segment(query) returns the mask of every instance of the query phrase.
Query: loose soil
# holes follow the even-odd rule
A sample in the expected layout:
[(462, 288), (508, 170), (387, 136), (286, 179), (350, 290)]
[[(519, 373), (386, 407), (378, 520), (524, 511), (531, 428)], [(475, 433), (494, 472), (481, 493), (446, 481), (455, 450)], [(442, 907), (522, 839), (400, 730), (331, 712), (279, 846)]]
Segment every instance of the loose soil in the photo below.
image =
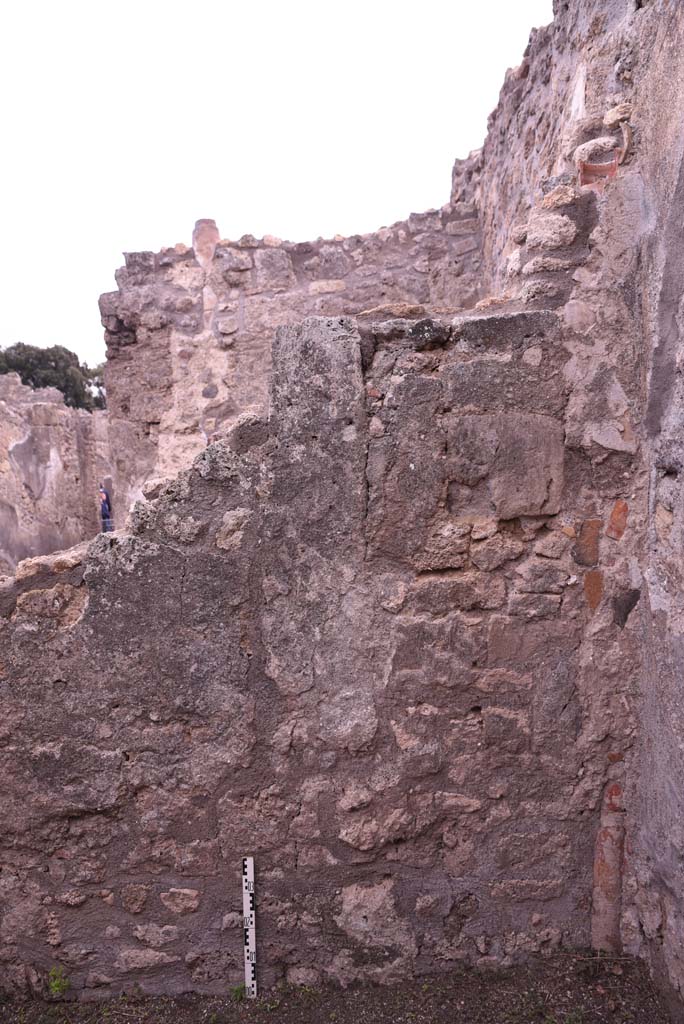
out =
[(130, 996), (95, 1004), (0, 1001), (1, 1024), (672, 1024), (663, 1002), (655, 992), (643, 964), (624, 958), (600, 958), (588, 953), (556, 956), (502, 972), (455, 968), (449, 976), (382, 987), (365, 986), (343, 989), (276, 988), (256, 1000), (245, 1000), (239, 987), (220, 997), (149, 998)]

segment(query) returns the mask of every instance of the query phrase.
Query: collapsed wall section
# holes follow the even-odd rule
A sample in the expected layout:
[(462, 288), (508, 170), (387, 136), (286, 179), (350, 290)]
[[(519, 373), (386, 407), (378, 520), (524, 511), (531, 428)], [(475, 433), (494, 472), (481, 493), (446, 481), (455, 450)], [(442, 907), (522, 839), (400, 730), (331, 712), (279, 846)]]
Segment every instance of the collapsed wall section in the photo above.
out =
[(76, 993), (90, 997), (140, 986), (148, 992), (221, 991), (242, 974), (239, 866), (245, 853), (256, 857), (261, 981), (379, 980), (446, 969), (455, 962), (500, 963), (533, 951), (589, 944), (592, 897), (594, 939), (609, 947), (619, 941), (620, 879), (592, 873), (605, 854), (606, 813), (621, 837), (620, 762), (631, 740), (629, 665), (638, 660), (630, 623), (613, 612), (620, 576), (620, 548), (606, 524), (631, 470), (625, 453), (594, 459), (566, 443), (567, 367), (573, 343), (553, 313), (542, 311), (454, 320), (308, 319), (301, 327), (280, 329), (275, 343), (270, 421), (243, 417), (225, 440), (211, 445), (156, 498), (135, 507), (131, 534), (101, 536), (88, 551), (28, 563), (0, 595), (3, 721), (0, 750), (7, 785), (0, 796), (4, 901), (0, 929), (0, 974), (4, 987), (41, 991), (51, 965), (62, 964)]
[(140, 495), (142, 482), (151, 477), (168, 477), (187, 465), (212, 436), (231, 425), (242, 412), (265, 412), (270, 370), (270, 344), (274, 328), (312, 314), (351, 314), (390, 302), (452, 309), (471, 306), (478, 297), (479, 238), (474, 206), (463, 201), (417, 215), (374, 234), (301, 243), (245, 236), (238, 242), (221, 241), (213, 221), (198, 221), (192, 250), (182, 246), (153, 253), (127, 254), (125, 267), (116, 274), (119, 291), (100, 298), (108, 348), (106, 376), (114, 488), (118, 503), (125, 509)]

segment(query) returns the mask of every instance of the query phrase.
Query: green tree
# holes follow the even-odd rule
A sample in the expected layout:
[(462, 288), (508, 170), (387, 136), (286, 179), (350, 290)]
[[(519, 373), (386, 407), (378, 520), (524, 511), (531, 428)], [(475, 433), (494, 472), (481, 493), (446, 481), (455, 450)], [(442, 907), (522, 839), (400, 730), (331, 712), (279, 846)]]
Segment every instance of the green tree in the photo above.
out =
[(102, 365), (91, 370), (80, 363), (77, 355), (59, 344), (45, 349), (19, 342), (0, 351), (0, 373), (18, 372), (23, 384), (36, 388), (54, 387), (61, 391), (67, 406), (86, 409), (103, 408), (105, 404)]

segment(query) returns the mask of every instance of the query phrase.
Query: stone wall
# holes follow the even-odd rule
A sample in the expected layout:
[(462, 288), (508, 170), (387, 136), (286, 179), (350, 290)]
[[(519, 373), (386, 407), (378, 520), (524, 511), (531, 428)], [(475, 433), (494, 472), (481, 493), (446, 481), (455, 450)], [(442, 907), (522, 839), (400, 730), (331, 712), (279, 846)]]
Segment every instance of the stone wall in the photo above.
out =
[(6, 375), (0, 383), (0, 399), (8, 413), (0, 431), (0, 571), (10, 571), (20, 559), (74, 545), (98, 531), (96, 484), (106, 479), (112, 495), (117, 526), (124, 526), (129, 509), (147, 481), (170, 477), (189, 465), (210, 439), (229, 427), (243, 413), (266, 411), (271, 340), (276, 327), (312, 313), (339, 314), (387, 304), (448, 309), (472, 306), (478, 295), (479, 247), (478, 224), (473, 204), (462, 201), (417, 215), (374, 234), (301, 243), (246, 236), (238, 242), (221, 241), (213, 221), (198, 221), (191, 248), (181, 245), (159, 252), (126, 254), (126, 266), (117, 272), (118, 291), (100, 297), (108, 349), (106, 371), (107, 413), (90, 415), (65, 409), (58, 391), (17, 388)]
[[(141, 985), (147, 991), (222, 991), (241, 976), (239, 860), (248, 852), (257, 858), (261, 982), (375, 979), (429, 973), (461, 961), (484, 965), (563, 945), (586, 946), (591, 938), (592, 869), (604, 795), (631, 729), (626, 661), (636, 657), (633, 634), (602, 612), (595, 568), (601, 546), (609, 563), (619, 562), (619, 543), (603, 533), (631, 460), (610, 457), (600, 465), (565, 445), (567, 338), (555, 313), (533, 312), (442, 320), (311, 319), (275, 337), (271, 420), (242, 419), (225, 441), (211, 445), (155, 499), (135, 506), (131, 535), (101, 536), (88, 550), (27, 563), (1, 597), (5, 788), (0, 796), (4, 901), (0, 953), (4, 985), (40, 988), (52, 963), (61, 963), (78, 993), (91, 996)], [(619, 900), (598, 883), (593, 926), (608, 945), (618, 942)]]
[(684, 103), (684, 11), (680, 4), (648, 4), (635, 17), (630, 43), (635, 130), (639, 143), (634, 180), (622, 218), (616, 196), (606, 218), (607, 257), (629, 272), (623, 274), (625, 298), (635, 312), (637, 340), (626, 349), (640, 380), (641, 435), (647, 471), (648, 516), (641, 540), (640, 573), (635, 572), (633, 587), (638, 588), (643, 658), (638, 710), (639, 728), (628, 803), (629, 847), (625, 893), (627, 908), (623, 933), (629, 949), (649, 957), (657, 973), (670, 981), (678, 998), (678, 1015), (684, 993), (684, 874), (682, 862), (684, 704), (682, 700), (683, 654), (682, 550), (681, 541), (684, 518), (681, 360), (683, 355), (681, 312), (684, 294), (681, 269), (684, 256), (684, 141), (679, 127)]
[(99, 527), (98, 484), (107, 473), (106, 438), (106, 421), (103, 413), (90, 413), (65, 407), (60, 391), (52, 388), (34, 390), (21, 384), (18, 374), (0, 375), (0, 574), (12, 571), (20, 559), (68, 547), (96, 533)]
[(189, 463), (215, 433), (229, 427), (242, 412), (264, 412), (267, 400), (272, 334), (278, 325), (294, 322), (309, 314), (338, 315), (395, 303), (451, 309), (472, 306), (478, 295), (479, 238), (474, 206), (458, 201), (367, 235), (299, 243), (247, 236), (236, 242), (221, 241), (213, 221), (198, 222), (191, 250), (182, 245), (158, 253), (127, 254), (125, 267), (117, 273), (118, 291), (101, 297), (101, 307), (108, 346), (106, 377), (114, 482), (118, 502), (127, 509), (147, 478), (171, 476)]
[[(452, 175), (452, 202), (467, 196), (478, 208), (482, 235), (482, 285), (497, 294), (516, 291), (509, 278), (508, 257), (516, 251), (516, 233), (543, 197), (543, 188), (576, 181), (578, 148), (589, 144), (589, 153), (605, 154), (607, 147), (624, 145), (618, 121), (603, 123), (606, 112), (630, 97), (646, 67), (640, 55), (655, 53), (653, 42), (643, 35), (643, 23), (657, 20), (650, 9), (657, 7), (660, 12), (673, 5), (631, 0), (583, 0), (579, 3), (555, 0), (553, 24), (533, 31), (520, 66), (507, 71), (497, 107), (490, 116), (484, 147), (465, 160), (456, 160)], [(605, 142), (604, 147), (591, 145), (596, 140)], [(637, 132), (641, 129), (637, 112)]]
[[(143, 479), (196, 460), (170, 483), (148, 486), (126, 532), (59, 556), (25, 563), (0, 592), (1, 756), (9, 783), (2, 793), (0, 975), (6, 987), (40, 990), (51, 964), (61, 963), (86, 998), (141, 985), (146, 991), (221, 990), (241, 976), (239, 865), (244, 853), (256, 856), (261, 982), (381, 979), (446, 969), (456, 961), (488, 965), (563, 945), (636, 953), (680, 996), (684, 988), (682, 840), (682, 522), (681, 269), (683, 188), (684, 10), (669, 0), (559, 2), (553, 27), (535, 34), (522, 68), (508, 75), (483, 151), (456, 165), (452, 205), (364, 240), (337, 240), (302, 248), (270, 239), (223, 243), (211, 223), (200, 223), (193, 248), (130, 256), (116, 295), (103, 298), (113, 407), (122, 494), (135, 495)], [(621, 147), (617, 176), (582, 187), (577, 164)], [(263, 349), (274, 326), (314, 311), (328, 315), (277, 331), (271, 370)], [(495, 290), (475, 311), (437, 314)]]
[[(498, 194), (499, 202), (481, 213), (484, 273), (526, 305), (555, 305), (576, 342), (566, 373), (573, 387), (565, 438), (600, 461), (604, 452), (622, 453), (633, 465), (606, 529), (623, 551), (619, 566), (605, 563), (609, 541), (602, 542), (594, 579), (603, 590), (593, 626), (598, 640), (610, 616), (624, 632), (609, 661), (593, 665), (598, 674), (627, 682), (634, 732), (625, 750), (613, 752), (618, 765), (625, 756), (624, 782), (607, 791), (596, 871), (610, 893), (621, 900), (619, 939), (626, 950), (648, 958), (657, 976), (670, 987), (680, 1014), (684, 982), (684, 874), (681, 869), (684, 706), (681, 697), (682, 658), (681, 545), (684, 506), (680, 478), (682, 468), (681, 285), (684, 145), (678, 125), (684, 104), (684, 69), (680, 42), (684, 35), (684, 9), (673, 2), (590, 2), (560, 7), (554, 26), (532, 38), (528, 67), (509, 75), (482, 154), (456, 168), (455, 183), (468, 174), (475, 199)], [(595, 189), (576, 189), (576, 157), (626, 144), (629, 148), (615, 180)], [(595, 222), (585, 243), (554, 215), (563, 217), (595, 191)], [(522, 134), (501, 130), (508, 124), (529, 125), (534, 114), (546, 125), (539, 144), (521, 153)], [(619, 671), (613, 661), (634, 629), (634, 659)], [(508, 182), (510, 196), (492, 188), (491, 182)], [(605, 586), (610, 577), (615, 591), (606, 604)], [(514, 158), (504, 170), (504, 147)], [(556, 130), (555, 150), (546, 145)], [(547, 90), (538, 89), (550, 73)]]

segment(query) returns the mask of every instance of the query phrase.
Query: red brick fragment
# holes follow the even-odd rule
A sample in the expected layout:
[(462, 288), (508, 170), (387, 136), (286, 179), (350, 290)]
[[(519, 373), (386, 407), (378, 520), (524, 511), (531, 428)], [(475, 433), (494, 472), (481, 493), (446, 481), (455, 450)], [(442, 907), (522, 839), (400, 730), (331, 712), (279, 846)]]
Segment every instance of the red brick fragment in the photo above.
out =
[(621, 785), (617, 782), (613, 782), (608, 785), (605, 794), (605, 802), (606, 810), (610, 812), (620, 812), (624, 810), (622, 798), (623, 792)]
[(584, 591), (587, 602), (592, 612), (597, 608), (602, 598), (604, 586), (603, 581), (603, 573), (599, 570), (591, 570), (585, 574), (584, 581)]
[(608, 537), (617, 540), (621, 540), (626, 528), (629, 509), (627, 502), (622, 499), (618, 499), (615, 503), (610, 516), (608, 525), (605, 532)]
[(599, 556), (599, 544), (600, 534), (603, 523), (601, 519), (586, 519), (581, 525), (578, 538), (573, 550), (573, 557), (578, 564), (588, 566), (593, 566), (597, 564)]
[(610, 781), (604, 791), (599, 829), (596, 839), (594, 862), (594, 883), (592, 897), (592, 914), (591, 931), (593, 948), (614, 952), (620, 950), (620, 918), (623, 862), (624, 856), (624, 835), (622, 787), (617, 781)]

